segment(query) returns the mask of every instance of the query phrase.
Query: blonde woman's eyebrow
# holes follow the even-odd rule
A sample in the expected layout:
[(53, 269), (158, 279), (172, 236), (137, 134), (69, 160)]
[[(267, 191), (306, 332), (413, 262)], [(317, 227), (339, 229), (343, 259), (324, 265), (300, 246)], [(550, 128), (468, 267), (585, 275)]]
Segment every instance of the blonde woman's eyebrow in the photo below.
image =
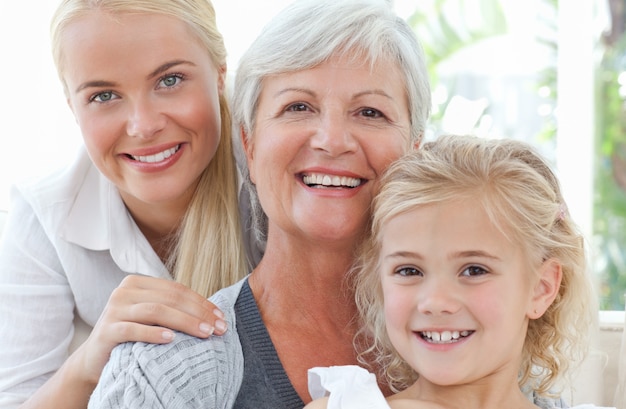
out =
[[(197, 66), (193, 62), (185, 60), (174, 60), (163, 64), (158, 67), (149, 74), (147, 75), (147, 79), (153, 78), (179, 65), (184, 65)], [(83, 90), (89, 88), (112, 88), (116, 87), (117, 83), (111, 81), (101, 80), (94, 80), (92, 81), (88, 81), (82, 84), (77, 87), (75, 92), (78, 93)]]
[(185, 65), (196, 66), (196, 64), (190, 61), (184, 60), (175, 60), (173, 61), (167, 62), (161, 65), (151, 72), (147, 77), (149, 79), (157, 76), (167, 71), (176, 66), (181, 65)]
[(89, 81), (82, 84), (81, 84), (76, 88), (75, 93), (78, 93), (88, 88), (112, 88), (116, 86), (116, 83), (109, 81), (99, 80), (95, 80), (93, 81)]

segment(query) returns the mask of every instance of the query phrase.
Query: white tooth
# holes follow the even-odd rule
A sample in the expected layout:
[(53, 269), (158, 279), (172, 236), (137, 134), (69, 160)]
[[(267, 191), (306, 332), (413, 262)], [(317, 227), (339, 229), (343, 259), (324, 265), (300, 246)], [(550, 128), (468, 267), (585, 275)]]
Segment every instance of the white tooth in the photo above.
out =
[(441, 334), (437, 332), (432, 332), (432, 336), (431, 337), (433, 341), (440, 341), (441, 339)]
[(146, 163), (153, 163), (162, 161), (167, 158), (171, 156), (179, 150), (179, 145), (154, 155), (140, 156), (132, 156), (135, 160)]
[(446, 342), (450, 341), (452, 338), (452, 333), (449, 331), (443, 331), (445, 332), (441, 333), (441, 341)]
[(458, 339), (460, 336), (459, 331), (453, 331), (452, 334), (452, 338), (454, 339)]
[(321, 185), (329, 187), (331, 186), (338, 187), (344, 186), (349, 187), (355, 187), (360, 185), (361, 183), (360, 179), (356, 178), (345, 177), (328, 175), (318, 174), (310, 174), (303, 177), (304, 183), (310, 185), (316, 184), (317, 185)]
[(469, 331), (463, 331), (459, 334), (464, 337), (469, 335)]

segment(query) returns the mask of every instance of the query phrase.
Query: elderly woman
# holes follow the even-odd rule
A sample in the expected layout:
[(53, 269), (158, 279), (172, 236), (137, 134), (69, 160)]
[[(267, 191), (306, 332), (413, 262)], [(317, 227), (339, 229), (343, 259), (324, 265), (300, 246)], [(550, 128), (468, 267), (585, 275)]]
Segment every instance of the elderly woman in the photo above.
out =
[(210, 298), (225, 314), (230, 329), (225, 335), (203, 340), (181, 334), (169, 345), (126, 344), (115, 349), (90, 402), (90, 408), (151, 407), (260, 408), (301, 408), (311, 399), (307, 389), (307, 368), (358, 363), (353, 342), (359, 326), (353, 292), (345, 277), (355, 258), (355, 250), (368, 230), (369, 208), (382, 172), (397, 158), (420, 143), (430, 107), (430, 94), (423, 54), (411, 28), (382, 0), (297, 0), (275, 17), (243, 56), (237, 74), (233, 104), (249, 169), (248, 182), (256, 209), (253, 213), (266, 247), (263, 258), (249, 277)]

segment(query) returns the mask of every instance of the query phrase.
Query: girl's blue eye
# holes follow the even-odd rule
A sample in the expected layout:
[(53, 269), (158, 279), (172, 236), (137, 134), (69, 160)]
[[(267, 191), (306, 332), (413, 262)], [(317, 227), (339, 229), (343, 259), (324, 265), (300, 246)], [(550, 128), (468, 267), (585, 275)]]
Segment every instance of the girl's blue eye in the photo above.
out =
[(395, 270), (395, 274), (402, 276), (423, 276), (422, 272), (418, 269), (414, 267), (413, 267), (405, 266), (407, 267), (402, 267)]
[(463, 276), (471, 277), (484, 275), (488, 273), (483, 267), (477, 266), (470, 266), (461, 272), (462, 277)]

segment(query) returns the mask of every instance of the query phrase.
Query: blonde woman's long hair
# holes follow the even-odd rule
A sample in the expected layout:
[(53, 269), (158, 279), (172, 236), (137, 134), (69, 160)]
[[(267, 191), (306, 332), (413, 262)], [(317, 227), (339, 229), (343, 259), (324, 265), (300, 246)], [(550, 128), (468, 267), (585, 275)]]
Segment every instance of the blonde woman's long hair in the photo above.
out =
[(363, 333), (368, 341), (362, 352), (362, 357), (373, 357), (383, 369), (383, 375), (394, 390), (401, 390), (412, 384), (419, 376), (394, 349), (386, 333), (380, 275), (381, 230), (388, 220), (398, 215), (426, 205), (454, 200), (471, 200), (482, 205), (492, 222), (510, 240), (522, 249), (533, 272), (544, 260), (553, 259), (558, 261), (562, 268), (562, 281), (556, 298), (541, 318), (530, 320), (522, 353), (522, 363), (519, 375), (519, 386), (532, 384), (540, 394), (546, 394), (569, 369), (582, 361), (587, 351), (591, 327), (595, 324), (597, 304), (587, 266), (583, 239), (567, 211), (557, 179), (547, 164), (528, 144), (510, 139), (490, 140), (468, 136), (441, 136), (436, 141), (425, 143), (423, 147), (410, 153), (392, 165), (383, 177), (381, 183), (382, 188), (373, 203), (372, 235), (364, 246), (353, 273), (356, 287), (356, 297), (364, 328)]
[[(249, 271), (243, 250), (238, 203), (238, 177), (233, 153), (232, 120), (226, 96), (222, 93), (220, 97), (221, 137), (216, 154), (200, 177), (198, 185), (173, 243), (173, 248), (166, 263), (174, 278), (206, 297), (242, 278)], [(65, 27), (77, 18), (93, 10), (99, 10), (114, 15), (118, 13), (153, 13), (171, 16), (185, 22), (203, 45), (216, 67), (225, 67), (227, 55), (222, 36), (217, 27), (214, 8), (209, 0), (63, 0), (58, 7), (51, 23), (52, 54), (60, 78), (65, 88), (62, 37)]]

